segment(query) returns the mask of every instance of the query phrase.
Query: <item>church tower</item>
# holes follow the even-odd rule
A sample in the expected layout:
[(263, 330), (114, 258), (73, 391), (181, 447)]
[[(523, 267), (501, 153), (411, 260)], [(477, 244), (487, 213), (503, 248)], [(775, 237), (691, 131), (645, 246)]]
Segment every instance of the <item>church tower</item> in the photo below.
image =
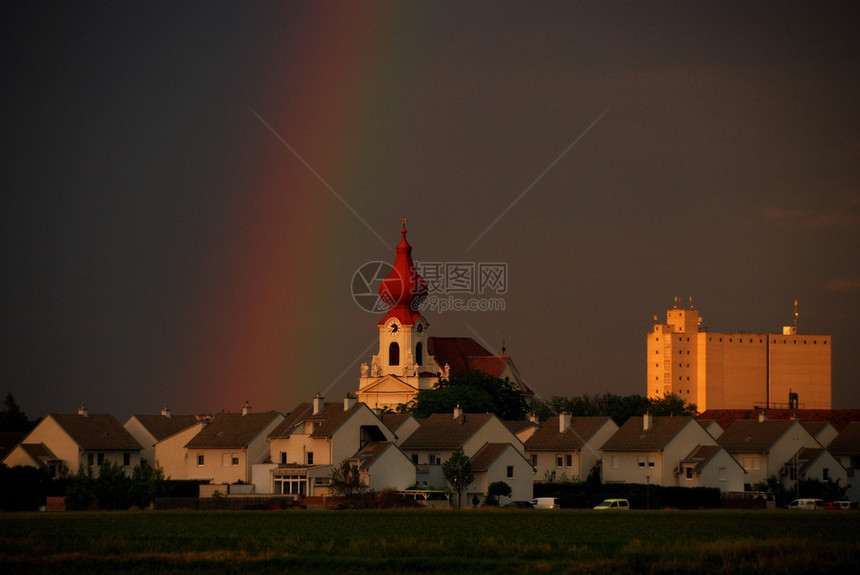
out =
[(412, 248), (407, 239), (406, 221), (404, 217), (401, 232), (402, 238), (396, 249), (396, 256), (393, 268), (387, 277), (379, 285), (379, 295), (382, 301), (389, 306), (388, 312), (377, 325), (379, 333), (379, 348), (369, 364), (362, 363), (358, 394), (358, 399), (372, 407), (395, 409), (398, 404), (407, 402), (421, 389), (430, 389), (438, 380), (440, 369), (429, 353), (428, 321), (420, 314), (419, 307), (428, 294), (428, 285), (416, 270), (411, 254)]

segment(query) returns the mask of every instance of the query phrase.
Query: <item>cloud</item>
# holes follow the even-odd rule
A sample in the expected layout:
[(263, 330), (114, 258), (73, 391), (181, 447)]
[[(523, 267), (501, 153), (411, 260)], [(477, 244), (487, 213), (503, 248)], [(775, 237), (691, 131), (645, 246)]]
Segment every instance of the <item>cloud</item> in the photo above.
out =
[(779, 224), (798, 227), (815, 228), (848, 227), (860, 224), (860, 207), (853, 197), (849, 196), (841, 205), (829, 206), (823, 206), (812, 208), (787, 208), (779, 206), (774, 206), (766, 208), (763, 213), (765, 220)]
[(828, 291), (844, 293), (860, 292), (860, 278), (845, 278), (841, 279), (835, 279), (828, 282), (826, 287)]

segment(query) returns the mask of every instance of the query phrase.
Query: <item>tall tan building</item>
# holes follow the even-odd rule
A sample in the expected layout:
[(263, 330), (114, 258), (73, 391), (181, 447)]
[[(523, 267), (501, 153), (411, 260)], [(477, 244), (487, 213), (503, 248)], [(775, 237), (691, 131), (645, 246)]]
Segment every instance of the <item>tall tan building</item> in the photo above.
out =
[(656, 323), (647, 337), (647, 397), (658, 398), (670, 393), (697, 405), (700, 412), (709, 409), (750, 409), (754, 407), (795, 407), (809, 409), (831, 409), (831, 335), (798, 334), (795, 326), (784, 327), (781, 334), (740, 332), (726, 333), (700, 331), (700, 316), (692, 304), (689, 309), (668, 309), (665, 323)]

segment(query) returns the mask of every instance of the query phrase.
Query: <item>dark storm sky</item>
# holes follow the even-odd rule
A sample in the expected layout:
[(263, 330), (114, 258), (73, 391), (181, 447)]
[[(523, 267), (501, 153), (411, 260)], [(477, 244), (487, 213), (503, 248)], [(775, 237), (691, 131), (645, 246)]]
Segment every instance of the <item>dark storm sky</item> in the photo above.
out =
[(799, 299), (800, 331), (833, 335), (833, 407), (860, 407), (860, 204), (859, 11), (855, 3), (310, 3), (7, 3), (2, 4), (3, 162), (2, 384), (31, 416), (73, 411), (83, 401), (96, 413), (156, 412), (166, 402), (175, 412), (236, 411), (247, 398), (257, 408), (287, 411), (319, 390), (334, 400), (357, 386), (358, 364), (369, 359), (379, 317), (360, 310), (349, 293), (353, 274), (365, 261), (392, 261), (402, 215), (408, 217), (414, 259), (435, 262), (505, 262), (509, 274), (504, 312), (427, 312), (434, 335), (474, 337), (498, 352), (503, 340), (526, 381), (543, 397), (605, 392), (645, 393), (645, 334), (677, 297), (692, 298), (710, 331), (781, 331)]

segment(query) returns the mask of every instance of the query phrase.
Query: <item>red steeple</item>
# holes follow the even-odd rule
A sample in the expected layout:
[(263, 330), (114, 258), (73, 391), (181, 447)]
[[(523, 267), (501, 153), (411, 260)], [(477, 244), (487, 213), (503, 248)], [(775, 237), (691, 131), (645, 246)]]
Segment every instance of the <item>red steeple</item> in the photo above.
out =
[(394, 316), (401, 324), (412, 325), (421, 315), (418, 310), (419, 305), (427, 295), (428, 288), (426, 283), (416, 270), (411, 255), (412, 248), (406, 239), (406, 219), (403, 217), (401, 233), (402, 238), (396, 249), (396, 257), (393, 269), (381, 283), (379, 287), (379, 293), (381, 300), (390, 306), (388, 313), (379, 323), (380, 326)]

